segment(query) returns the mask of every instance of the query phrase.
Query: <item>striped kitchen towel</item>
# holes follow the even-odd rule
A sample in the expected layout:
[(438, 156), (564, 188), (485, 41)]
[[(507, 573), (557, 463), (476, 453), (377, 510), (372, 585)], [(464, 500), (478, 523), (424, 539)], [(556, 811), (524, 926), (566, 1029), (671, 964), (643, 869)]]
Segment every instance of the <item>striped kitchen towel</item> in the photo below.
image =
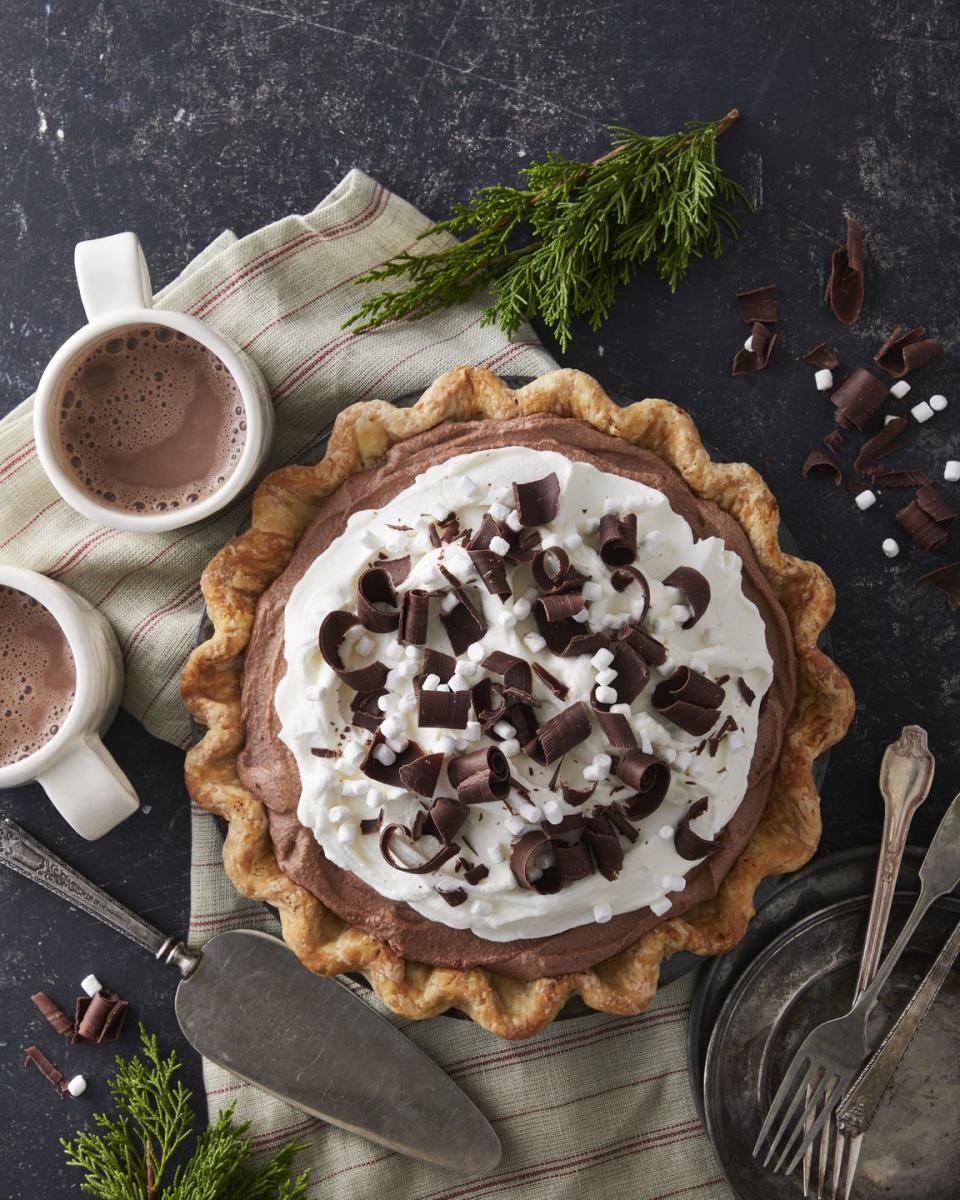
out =
[[(304, 1116), (208, 1063), (203, 1066), (212, 1116), (233, 1100), (260, 1150), (269, 1151), (291, 1135), (310, 1143), (301, 1160), (314, 1172), (308, 1195), (319, 1200), (472, 1200), (523, 1193), (524, 1200), (552, 1197), (729, 1200), (730, 1195), (695, 1110), (686, 1074), (685, 1034), (691, 989), (689, 978), (664, 990), (646, 1013), (626, 1019), (600, 1015), (556, 1024), (539, 1036), (516, 1045), (499, 1042), (469, 1022), (442, 1018), (419, 1024), (392, 1019), (462, 1085), (494, 1123), (505, 1148), (502, 1164), (485, 1178), (463, 1178), (410, 1160)], [(484, 365), (507, 374), (536, 375), (555, 366), (527, 327), (509, 341), (495, 327), (480, 327), (483, 299), (412, 324), (398, 324), (361, 337), (341, 327), (366, 293), (352, 281), (376, 263), (416, 244), (429, 219), (356, 169), (309, 215), (287, 217), (243, 239), (225, 232), (157, 296), (158, 306), (181, 309), (208, 321), (254, 355), (271, 386), (278, 420), (270, 467), (290, 461), (317, 445), (338, 410), (352, 401), (414, 392), (456, 363)], [(0, 557), (61, 579), (105, 611), (119, 636), (127, 668), (124, 704), (152, 733), (184, 747), (192, 735), (178, 692), (179, 671), (194, 642), (200, 613), (199, 575), (211, 555), (236, 531), (246, 512), (244, 499), (205, 525), (146, 537), (99, 528), (59, 501), (34, 456), (29, 399), (0, 424)], [(271, 910), (238, 897), (222, 869), (220, 835), (213, 817), (192, 806), (191, 937), (195, 945), (226, 928), (248, 927), (280, 932)]]

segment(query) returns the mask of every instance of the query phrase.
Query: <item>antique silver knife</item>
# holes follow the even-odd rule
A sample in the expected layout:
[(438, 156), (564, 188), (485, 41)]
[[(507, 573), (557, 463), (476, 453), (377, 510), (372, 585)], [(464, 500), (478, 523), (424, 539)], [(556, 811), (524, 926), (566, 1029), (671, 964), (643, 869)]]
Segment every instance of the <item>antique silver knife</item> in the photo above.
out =
[(183, 1034), (195, 1049), (227, 1070), (309, 1114), (412, 1157), (473, 1174), (490, 1172), (501, 1159), (501, 1147), (494, 1129), (463, 1091), (420, 1049), (338, 981), (310, 973), (283, 942), (259, 931), (235, 930), (216, 935), (199, 951), (168, 937), (90, 882), (9, 819), (0, 821), (0, 863), (75, 905), (181, 972), (174, 1005)]

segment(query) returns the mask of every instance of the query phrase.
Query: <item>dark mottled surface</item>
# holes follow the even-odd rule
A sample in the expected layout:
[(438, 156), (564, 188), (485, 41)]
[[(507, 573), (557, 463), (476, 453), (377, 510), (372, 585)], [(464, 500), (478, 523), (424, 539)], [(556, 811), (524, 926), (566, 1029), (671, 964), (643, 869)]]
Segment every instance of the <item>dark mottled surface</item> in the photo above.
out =
[[(565, 362), (593, 372), (621, 395), (663, 394), (690, 407), (707, 438), (761, 468), (780, 498), (785, 521), (839, 585), (833, 645), (862, 698), (854, 730), (833, 758), (825, 796), (825, 846), (833, 849), (877, 839), (881, 815), (874, 782), (881, 748), (907, 720), (926, 724), (940, 762), (940, 782), (915, 827), (918, 840), (929, 837), (960, 765), (958, 623), (941, 599), (911, 581), (935, 560), (908, 549), (892, 564), (879, 551), (883, 536), (897, 536), (891, 499), (862, 515), (843, 491), (798, 479), (801, 461), (832, 421), (796, 354), (825, 338), (837, 343), (846, 366), (865, 361), (891, 323), (921, 321), (950, 344), (959, 341), (955, 288), (958, 252), (957, 9), (930, 0), (813, 0), (804, 6), (572, 0), (422, 0), (416, 6), (300, 0), (172, 0), (154, 6), (90, 0), (7, 0), (0, 57), (0, 404), (5, 410), (31, 391), (46, 358), (82, 318), (71, 276), (74, 241), (130, 227), (140, 232), (157, 282), (163, 282), (225, 225), (244, 233), (286, 211), (308, 209), (355, 163), (436, 216), (475, 186), (509, 178), (524, 160), (554, 147), (588, 159), (604, 149), (603, 124), (616, 121), (659, 132), (695, 115), (714, 118), (736, 103), (748, 118), (723, 138), (722, 160), (744, 178), (760, 210), (722, 261), (698, 263), (674, 298), (648, 273), (626, 289), (601, 334), (580, 330)], [(86, 1099), (59, 1105), (39, 1077), (20, 1075), (19, 1048), (34, 1039), (53, 1053), (58, 1041), (32, 1015), (27, 995), (39, 985), (68, 1000), (88, 969), (133, 998), (138, 1012), (171, 1043), (173, 977), (88, 920), (12, 878), (1, 878), (0, 1195), (54, 1198), (76, 1183), (60, 1166), (55, 1140), (100, 1103), (110, 1053), (81, 1047), (55, 1057), (93, 1080)], [(180, 930), (187, 915), (187, 819), (177, 754), (121, 718), (108, 740), (152, 807), (97, 845), (81, 844), (50, 811), (36, 787), (4, 797), (3, 808), (159, 925)], [(730, 381), (727, 365), (744, 334), (731, 301), (735, 288), (777, 281), (788, 345), (762, 377)], [(842, 331), (820, 305), (823, 271), (847, 208), (868, 228), (868, 303), (855, 332)], [(913, 433), (913, 448), (902, 459), (939, 477), (946, 457), (960, 457), (959, 397), (947, 412)], [(950, 356), (917, 377), (913, 395), (952, 394), (955, 367)], [(189, 1081), (200, 1084), (195, 1062), (187, 1053)]]

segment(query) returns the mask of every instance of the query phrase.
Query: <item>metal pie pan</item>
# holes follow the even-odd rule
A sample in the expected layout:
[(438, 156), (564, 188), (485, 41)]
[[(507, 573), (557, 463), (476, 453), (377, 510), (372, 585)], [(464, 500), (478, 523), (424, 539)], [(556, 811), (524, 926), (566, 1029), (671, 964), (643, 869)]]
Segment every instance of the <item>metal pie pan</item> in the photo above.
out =
[[(723, 1005), (707, 1053), (704, 1094), (707, 1127), (726, 1176), (739, 1200), (798, 1200), (799, 1171), (791, 1178), (765, 1171), (750, 1155), (765, 1112), (799, 1043), (816, 1024), (847, 1011), (852, 1000), (869, 910), (869, 895), (835, 903), (793, 925), (762, 951), (733, 987)], [(957, 1053), (957, 1032), (960, 1027), (960, 969), (954, 969), (917, 1035), (863, 1145), (854, 1195), (860, 1200), (955, 1200), (960, 1192), (960, 1139), (956, 1134), (956, 1116), (960, 1106), (960, 1057)], [(960, 900), (950, 897), (939, 900), (927, 915), (884, 990), (870, 1020), (875, 1045), (898, 1015), (960, 918)], [(912, 908), (914, 896), (898, 892), (892, 908), (889, 945)]]
[[(686, 952), (680, 952), (662, 961), (658, 984), (661, 987), (699, 968), (705, 961), (702, 957)], [(332, 427), (332, 422), (291, 462), (297, 465), (313, 465), (324, 456)], [(596, 1011), (588, 1006), (578, 997), (573, 997), (554, 1019), (566, 1019), (596, 1015)], [(787, 553), (797, 556), (803, 555), (791, 532), (781, 523), (779, 530), (779, 541)], [(814, 784), (820, 791), (826, 773), (829, 757), (829, 749), (813, 763)], [(213, 629), (204, 604), (194, 644), (199, 645), (212, 635)], [(421, 392), (413, 392), (389, 401), (397, 407), (409, 407), (420, 398)], [(502, 376), (503, 381), (511, 388), (515, 390), (532, 381), (533, 377), (519, 376)], [(757, 892), (758, 903), (776, 886), (776, 880), (772, 878), (762, 882)], [(825, 653), (832, 655), (829, 631), (825, 628), (818, 643)], [(712, 447), (708, 447), (711, 456), (718, 461), (730, 461), (727, 457)], [(466, 1019), (464, 1014), (456, 1010), (448, 1010), (443, 1016)], [(366, 987), (371, 986), (363, 975), (350, 975)], [(250, 525), (247, 517), (237, 529), (238, 536)], [(205, 730), (194, 721), (194, 727), (198, 740)]]

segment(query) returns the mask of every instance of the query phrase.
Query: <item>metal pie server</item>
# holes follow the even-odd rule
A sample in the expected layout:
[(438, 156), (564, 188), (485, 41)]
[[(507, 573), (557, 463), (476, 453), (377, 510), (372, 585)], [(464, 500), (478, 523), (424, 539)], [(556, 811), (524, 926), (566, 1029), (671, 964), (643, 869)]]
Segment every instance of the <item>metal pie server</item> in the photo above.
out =
[(174, 937), (168, 937), (87, 880), (9, 819), (0, 821), (0, 862), (98, 919), (182, 973), (175, 1000), (177, 1019), (186, 1038), (199, 1053), (240, 1077), (305, 1112), (411, 1157), (473, 1174), (490, 1172), (500, 1161), (501, 1145), (491, 1125), (463, 1091), (422, 1051), (338, 981), (310, 973), (280, 939), (252, 930), (221, 932), (195, 952)]

